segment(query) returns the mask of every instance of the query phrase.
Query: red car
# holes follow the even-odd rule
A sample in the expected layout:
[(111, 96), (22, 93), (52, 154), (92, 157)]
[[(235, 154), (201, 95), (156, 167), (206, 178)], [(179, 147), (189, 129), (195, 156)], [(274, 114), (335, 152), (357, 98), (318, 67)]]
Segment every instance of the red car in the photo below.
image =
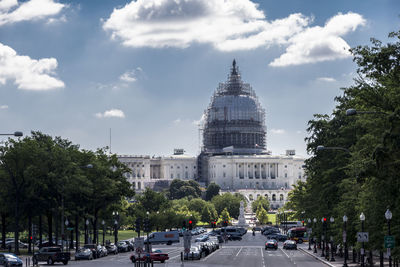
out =
[[(154, 252), (150, 253), (150, 257), (151, 261), (159, 261), (162, 263), (163, 263), (170, 258), (169, 257), (167, 253), (152, 253)], [(139, 260), (139, 256), (137, 254), (133, 254), (132, 256), (131, 254), (130, 260), (134, 263)], [(140, 255), (140, 261), (146, 261), (147, 259), (147, 253), (145, 253)]]

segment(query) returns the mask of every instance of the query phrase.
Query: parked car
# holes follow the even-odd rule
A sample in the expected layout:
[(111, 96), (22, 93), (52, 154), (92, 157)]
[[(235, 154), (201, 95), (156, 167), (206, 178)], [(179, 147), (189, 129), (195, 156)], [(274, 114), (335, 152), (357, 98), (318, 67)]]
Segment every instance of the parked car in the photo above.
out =
[(204, 235), (197, 237), (195, 240), (195, 242), (204, 242), (208, 240), (210, 238), (206, 235)]
[(0, 253), (0, 265), (8, 267), (15, 266), (23, 266), (23, 263), (21, 259), (14, 254), (10, 253)]
[(285, 241), (289, 238), (285, 235), (277, 233), (275, 233), (267, 235), (267, 238), (270, 239), (274, 239), (278, 241)]
[(48, 265), (52, 265), (56, 262), (61, 262), (65, 265), (67, 264), (70, 259), (70, 253), (68, 252), (62, 252), (61, 248), (57, 246), (53, 246), (55, 247), (44, 247), (39, 250), (39, 251), (34, 253), (33, 258), (33, 263), (37, 266), (38, 262), (43, 261), (47, 262)]
[[(14, 249), (15, 247), (15, 241), (13, 240), (9, 240), (11, 241), (6, 241), (5, 245), (7, 249), (8, 248), (9, 250), (9, 248)], [(24, 243), (20, 241), (18, 242), (20, 250), (22, 248), (28, 248), (28, 244)]]
[(91, 250), (87, 248), (82, 248), (78, 250), (75, 254), (75, 260), (80, 260), (84, 259), (91, 260), (93, 259), (93, 255)]
[(283, 248), (286, 249), (295, 249), (295, 250), (297, 249), (297, 245), (296, 241), (292, 240), (286, 240), (283, 244)]
[(108, 252), (108, 254), (118, 254), (118, 249), (116, 245), (114, 244), (109, 244), (105, 246), (107, 247), (106, 248)]
[(276, 240), (272, 239), (268, 240), (267, 240), (265, 244), (265, 250), (270, 249), (270, 248), (273, 249), (277, 250), (278, 248), (278, 242)]
[(200, 260), (201, 258), (201, 254), (202, 254), (201, 250), (197, 247), (196, 246), (192, 246), (189, 253), (184, 253), (184, 258), (185, 260), (194, 259)]
[(128, 245), (128, 249), (129, 251), (133, 251), (134, 249), (134, 243), (128, 240), (124, 240), (124, 242)]
[[(150, 260), (153, 261), (159, 261), (162, 263), (163, 263), (170, 258), (169, 257), (167, 253), (155, 253), (151, 252), (150, 255)], [(139, 260), (142, 261), (146, 261), (148, 260), (147, 253), (146, 255), (145, 253), (140, 255), (140, 259), (138, 254), (133, 254), (130, 256), (130, 260), (134, 263)]]
[(95, 259), (99, 257), (100, 256), (97, 249), (97, 245), (95, 244), (86, 244), (82, 247), (85, 248), (90, 249), (92, 253), (93, 258)]
[(116, 245), (118, 249), (118, 252), (128, 252), (129, 248), (127, 244), (125, 244), (127, 243), (123, 241), (119, 241)]

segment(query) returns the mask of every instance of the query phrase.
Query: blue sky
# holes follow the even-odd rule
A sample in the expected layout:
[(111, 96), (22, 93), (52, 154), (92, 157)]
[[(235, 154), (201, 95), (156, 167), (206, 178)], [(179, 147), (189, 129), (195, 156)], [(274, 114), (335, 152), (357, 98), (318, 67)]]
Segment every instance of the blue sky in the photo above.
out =
[(317, 113), (330, 113), (334, 107), (334, 97), (341, 94), (341, 87), (350, 86), (355, 75), (356, 67), (347, 51), (349, 47), (368, 44), (371, 36), (386, 42), (388, 32), (399, 30), (400, 1), (394, 0), (335, 1), (299, 0), (266, 1), (234, 0), (155, 0), (121, 1), (117, 0), (75, 1), (39, 0), (0, 0), (0, 128), (2, 133), (19, 130), (27, 134), (32, 130), (66, 138), (86, 149), (94, 149), (109, 145), (109, 129), (112, 128), (112, 152), (121, 154), (170, 155), (174, 148), (184, 148), (188, 154), (196, 155), (199, 150), (199, 133), (197, 125), (218, 83), (226, 80), (233, 58), (237, 61), (243, 80), (251, 84), (266, 111), (267, 148), (275, 154), (282, 154), (287, 149), (296, 149), (297, 153), (306, 157), (304, 138), (308, 121)]

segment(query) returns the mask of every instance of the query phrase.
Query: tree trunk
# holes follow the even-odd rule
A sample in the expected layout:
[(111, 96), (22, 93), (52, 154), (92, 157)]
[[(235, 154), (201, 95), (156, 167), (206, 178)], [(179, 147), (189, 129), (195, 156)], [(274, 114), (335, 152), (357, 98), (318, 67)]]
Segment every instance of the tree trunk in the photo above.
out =
[(48, 239), (50, 243), (50, 245), (53, 245), (53, 238), (52, 234), (53, 230), (52, 223), (52, 213), (50, 211), (47, 213), (48, 225)]
[(95, 212), (94, 217), (93, 224), (92, 222), (93, 228), (93, 242), (94, 244), (98, 244), (97, 226), (97, 212)]
[(1, 248), (3, 249), (7, 248), (5, 247), (6, 233), (6, 215), (5, 213), (1, 213), (2, 229), (2, 241)]
[(15, 230), (14, 237), (14, 254), (18, 255), (20, 254), (19, 249), (19, 193), (18, 190), (15, 199), (15, 219), (15, 226), (14, 232)]
[(55, 241), (56, 245), (60, 244), (58, 243), (59, 239), (59, 220), (57, 212), (56, 211), (55, 220)]
[(43, 239), (42, 234), (43, 234), (42, 231), (42, 217), (43, 216), (39, 215), (39, 230), (38, 228), (39, 232), (39, 243), (41, 247)]
[(78, 251), (80, 243), (79, 227), (79, 217), (77, 213), (75, 216), (75, 231), (76, 239), (75, 237), (76, 241), (76, 251)]
[(31, 239), (32, 235), (32, 217), (29, 213), (28, 218), (28, 230), (29, 228), (28, 233), (29, 231), (28, 240), (28, 254), (32, 253), (32, 240), (34, 239)]
[(85, 236), (85, 239), (84, 244), (88, 244), (88, 231), (86, 223), (86, 218), (84, 218), (84, 230), (85, 234), (84, 232)]

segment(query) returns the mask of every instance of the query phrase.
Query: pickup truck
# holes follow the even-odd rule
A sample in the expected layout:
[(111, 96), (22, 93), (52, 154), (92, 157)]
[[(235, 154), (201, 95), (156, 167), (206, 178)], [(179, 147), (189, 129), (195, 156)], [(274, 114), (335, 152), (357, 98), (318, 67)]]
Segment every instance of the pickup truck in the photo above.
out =
[(67, 265), (69, 260), (70, 260), (70, 253), (68, 252), (62, 252), (61, 248), (59, 247), (42, 247), (39, 251), (34, 254), (33, 258), (33, 262), (35, 265), (39, 262), (43, 261), (47, 262), (48, 265), (52, 265), (56, 262), (61, 262), (65, 265)]

